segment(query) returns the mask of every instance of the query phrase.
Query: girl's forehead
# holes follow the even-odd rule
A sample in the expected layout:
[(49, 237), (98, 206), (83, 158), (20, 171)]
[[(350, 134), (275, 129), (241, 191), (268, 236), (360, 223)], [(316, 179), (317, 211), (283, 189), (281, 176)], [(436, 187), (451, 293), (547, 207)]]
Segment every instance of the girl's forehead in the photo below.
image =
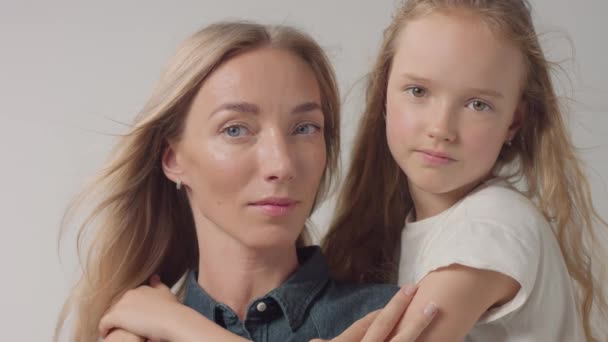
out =
[[(494, 83), (501, 84), (513, 82), (519, 86), (525, 71), (525, 66), (522, 54), (516, 45), (497, 35), (480, 19), (476, 22), (467, 16), (433, 13), (408, 22), (397, 38), (395, 43), (395, 52), (392, 71), (401, 74), (411, 74), (428, 79), (461, 81), (470, 79), (472, 83)], [(471, 87), (480, 86), (471, 83)]]

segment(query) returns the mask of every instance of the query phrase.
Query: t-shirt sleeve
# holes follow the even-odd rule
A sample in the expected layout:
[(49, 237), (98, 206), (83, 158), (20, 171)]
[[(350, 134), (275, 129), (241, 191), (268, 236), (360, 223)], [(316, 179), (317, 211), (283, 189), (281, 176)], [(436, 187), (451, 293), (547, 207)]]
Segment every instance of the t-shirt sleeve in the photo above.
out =
[(535, 282), (540, 260), (540, 239), (536, 231), (531, 227), (526, 225), (514, 226), (498, 223), (494, 221), (478, 220), (460, 224), (445, 231), (432, 242), (424, 253), (422, 264), (416, 277), (419, 282), (425, 275), (440, 268), (456, 264), (478, 269), (489, 270), (505, 274), (519, 283), (521, 288), (512, 300), (500, 306), (487, 311), (477, 323), (488, 323), (499, 319), (521, 308), (530, 296)]

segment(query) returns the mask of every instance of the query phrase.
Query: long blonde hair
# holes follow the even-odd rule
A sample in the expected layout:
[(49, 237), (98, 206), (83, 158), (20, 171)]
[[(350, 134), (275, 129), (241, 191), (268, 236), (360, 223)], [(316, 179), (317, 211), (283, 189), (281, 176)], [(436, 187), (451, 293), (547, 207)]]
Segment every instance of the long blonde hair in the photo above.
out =
[[(379, 55), (368, 79), (365, 109), (359, 126), (349, 170), (337, 202), (336, 216), (323, 243), (334, 276), (347, 280), (366, 282), (385, 282), (396, 281), (396, 257), (399, 252), (399, 238), (406, 215), (413, 205), (408, 191), (406, 177), (392, 157), (387, 144), (384, 116), (388, 78), (396, 47), (396, 39), (408, 21), (431, 12), (464, 9), (474, 12), (497, 34), (514, 42), (521, 51), (527, 63), (527, 78), (522, 96), (525, 116), (521, 128), (511, 146), (502, 150), (494, 170), (496, 174), (508, 172), (512, 179), (522, 179), (525, 184), (525, 194), (534, 201), (551, 224), (558, 241), (570, 274), (577, 286), (579, 308), (587, 338), (593, 340), (590, 319), (593, 306), (601, 314), (606, 315), (606, 300), (601, 285), (605, 255), (593, 229), (607, 229), (607, 224), (597, 213), (592, 204), (589, 184), (564, 123), (563, 112), (553, 87), (550, 72), (552, 65), (544, 56), (531, 17), (529, 4), (522, 0), (411, 0), (404, 3), (397, 11), (385, 33)], [(597, 274), (591, 273), (594, 268), (598, 270)]]
[[(195, 228), (190, 206), (184, 192), (177, 191), (174, 184), (165, 177), (161, 165), (161, 157), (169, 142), (180, 137), (191, 102), (203, 82), (217, 67), (236, 55), (261, 47), (271, 47), (285, 49), (301, 58), (310, 66), (316, 77), (320, 88), (326, 146), (327, 162), (315, 203), (319, 202), (329, 189), (338, 167), (340, 102), (334, 72), (327, 57), (317, 43), (309, 36), (295, 29), (284, 26), (266, 26), (244, 22), (224, 22), (211, 25), (194, 34), (183, 43), (168, 65), (155, 90), (128, 133), (121, 138), (107, 164), (89, 187), (73, 201), (66, 214), (66, 218), (74, 215), (85, 201), (93, 200), (94, 205), (79, 229), (78, 248), (80, 252), (86, 235), (93, 232), (83, 268), (83, 273), (65, 304), (56, 327), (55, 341), (58, 337), (69, 314), (75, 317), (71, 339), (77, 341), (92, 341), (98, 338), (97, 326), (104, 313), (125, 291), (143, 284), (154, 274), (159, 274), (163, 282), (171, 286), (188, 270), (198, 267), (198, 249)], [(306, 242), (306, 228), (298, 239), (299, 245)]]

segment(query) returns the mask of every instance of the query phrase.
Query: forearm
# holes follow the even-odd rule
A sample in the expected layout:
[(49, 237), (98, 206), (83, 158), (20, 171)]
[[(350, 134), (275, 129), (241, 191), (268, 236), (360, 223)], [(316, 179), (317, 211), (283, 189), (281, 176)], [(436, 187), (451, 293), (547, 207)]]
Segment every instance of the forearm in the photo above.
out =
[(513, 298), (519, 289), (518, 283), (505, 275), (490, 271), (475, 269), (457, 265), (453, 265), (430, 273), (419, 283), (419, 289), (403, 317), (400, 325), (406, 326), (420, 315), (429, 301), (433, 301), (440, 311), (436, 318), (416, 341), (442, 342), (447, 341), (462, 341), (481, 316), (493, 305), (503, 303)]

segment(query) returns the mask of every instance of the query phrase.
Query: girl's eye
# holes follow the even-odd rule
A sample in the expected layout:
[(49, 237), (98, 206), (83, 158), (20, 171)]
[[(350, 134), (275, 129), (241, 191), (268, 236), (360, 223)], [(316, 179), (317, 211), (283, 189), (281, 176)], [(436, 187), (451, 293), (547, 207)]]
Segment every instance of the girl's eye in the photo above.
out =
[(312, 124), (304, 124), (299, 126), (295, 129), (295, 133), (298, 134), (302, 134), (307, 135), (315, 133), (321, 129), (317, 126)]
[(416, 86), (414, 86), (406, 88), (406, 92), (415, 97), (423, 97), (425, 96), (427, 91), (424, 88)]
[(239, 125), (233, 125), (226, 128), (222, 131), (222, 133), (230, 137), (237, 138), (235, 137), (240, 137), (249, 133), (248, 129), (243, 126)]
[(467, 106), (467, 107), (476, 111), (484, 111), (492, 108), (491, 107), (491, 106), (484, 102), (480, 100), (473, 100), (475, 101), (471, 101)]

